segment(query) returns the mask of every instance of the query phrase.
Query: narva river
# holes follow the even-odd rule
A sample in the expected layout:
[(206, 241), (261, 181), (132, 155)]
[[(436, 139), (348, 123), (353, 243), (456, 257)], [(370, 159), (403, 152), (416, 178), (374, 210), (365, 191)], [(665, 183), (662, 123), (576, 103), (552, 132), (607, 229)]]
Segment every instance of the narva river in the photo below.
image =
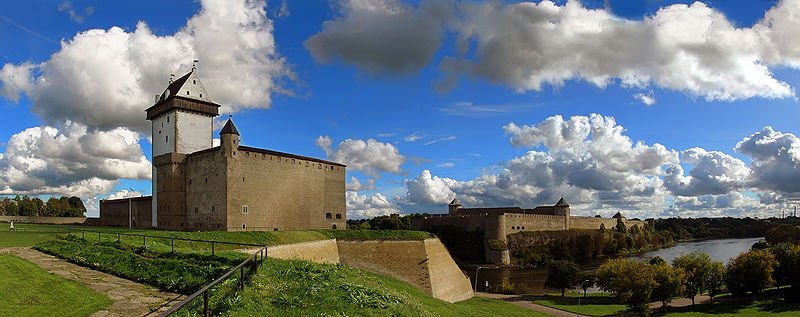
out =
[[(764, 238), (743, 238), (741, 239), (725, 239), (675, 243), (672, 247), (631, 255), (626, 258), (646, 261), (655, 256), (659, 256), (670, 264), (675, 257), (697, 251), (709, 254), (712, 260), (719, 261), (726, 263), (732, 258), (750, 249), (753, 244)], [(548, 274), (547, 268), (505, 268), (493, 269), (481, 268), (478, 274), (478, 291), (484, 291), (487, 280), (490, 286), (500, 284), (505, 277), (514, 285), (526, 285), (532, 294), (537, 294), (555, 291), (546, 289), (543, 286)], [(596, 270), (606, 259), (596, 259), (585, 263), (579, 263), (582, 270)], [(474, 282), (475, 268), (467, 270), (470, 280)]]

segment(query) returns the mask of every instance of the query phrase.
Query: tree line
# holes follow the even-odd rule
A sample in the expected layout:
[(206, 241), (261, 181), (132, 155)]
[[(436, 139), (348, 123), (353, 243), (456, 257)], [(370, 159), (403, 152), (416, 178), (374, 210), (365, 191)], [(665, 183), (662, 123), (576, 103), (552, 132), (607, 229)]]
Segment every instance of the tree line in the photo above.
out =
[(549, 276), (545, 283), (546, 287), (563, 291), (568, 288), (596, 285), (606, 291), (613, 293), (620, 302), (626, 304), (630, 309), (643, 315), (649, 315), (649, 302), (661, 302), (664, 308), (674, 297), (683, 297), (691, 299), (693, 305), (695, 296), (707, 294), (713, 302), (714, 297), (724, 292), (730, 292), (732, 296), (737, 297), (749, 294), (757, 294), (769, 287), (791, 286), (790, 290), (783, 292), (788, 299), (797, 300), (800, 295), (800, 247), (800, 227), (785, 224), (768, 229), (766, 241), (757, 243), (749, 250), (732, 259), (726, 264), (711, 260), (706, 253), (692, 253), (675, 258), (671, 265), (658, 257), (652, 258), (648, 263), (625, 259), (613, 259), (606, 262), (594, 273), (581, 272), (573, 261), (565, 260), (551, 262)]
[(37, 197), (21, 196), (18, 195), (13, 198), (3, 198), (0, 202), (0, 215), (5, 216), (29, 216), (52, 217), (83, 217), (86, 211), (83, 201), (79, 197), (73, 196), (69, 197), (63, 196), (58, 198), (54, 197), (50, 197), (46, 202)]

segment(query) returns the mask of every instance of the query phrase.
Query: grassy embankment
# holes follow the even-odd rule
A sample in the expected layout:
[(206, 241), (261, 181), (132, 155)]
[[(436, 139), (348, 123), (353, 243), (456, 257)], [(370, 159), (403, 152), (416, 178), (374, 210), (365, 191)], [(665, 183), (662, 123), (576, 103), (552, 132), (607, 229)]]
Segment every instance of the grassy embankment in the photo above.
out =
[(387, 277), (340, 265), (317, 264), (308, 262), (268, 259), (265, 265), (259, 268), (258, 274), (252, 280), (249, 287), (235, 297), (235, 303), (222, 315), (233, 316), (512, 316), (547, 316), (505, 302), (482, 298), (476, 298), (453, 304), (435, 299), (406, 283)]
[[(395, 279), (370, 273), (340, 265), (327, 265), (298, 261), (267, 259), (266, 265), (259, 268), (258, 274), (246, 278), (250, 280), (244, 291), (237, 291), (235, 286), (239, 283), (237, 274), (227, 280), (211, 294), (210, 305), (216, 313), (234, 316), (304, 316), (308, 315), (325, 316), (345, 315), (368, 316), (386, 315), (407, 316), (544, 316), (500, 301), (478, 298), (454, 304), (435, 299), (410, 285)], [(213, 264), (207, 255), (176, 253), (160, 253), (110, 242), (99, 243), (71, 237), (72, 241), (58, 239), (42, 242), (36, 248), (52, 253), (79, 264), (158, 287), (186, 293), (197, 288), (210, 278), (201, 276), (205, 274), (214, 275)], [(192, 315), (196, 311), (186, 310), (181, 315)], [(193, 308), (198, 309), (202, 301), (196, 301)], [(218, 262), (224, 262), (227, 258), (214, 258)]]
[[(264, 245), (278, 245), (336, 238), (341, 239), (374, 240), (419, 240), (432, 236), (426, 232), (401, 230), (318, 230), (296, 231), (255, 231), (245, 232), (201, 231), (197, 232), (136, 229), (129, 230), (125, 228), (26, 224), (17, 224), (18, 232), (0, 231), (0, 247), (23, 246), (31, 246), (39, 242), (55, 238), (55, 233), (25, 231), (30, 230), (51, 231), (71, 229), (97, 231), (104, 232), (99, 236), (95, 233), (73, 233), (78, 236), (84, 237), (88, 240), (108, 242), (120, 240), (124, 244), (134, 246), (143, 246), (145, 242), (147, 247), (155, 251), (164, 252), (172, 251), (170, 238), (177, 238), (207, 240)], [(203, 253), (211, 253), (211, 243), (174, 240), (175, 251)], [(234, 245), (216, 244), (215, 251), (241, 249), (247, 247)], [(117, 237), (116, 233), (126, 233), (143, 234), (164, 238), (145, 238), (121, 235)]]
[(113, 302), (106, 296), (95, 292), (80, 283), (59, 277), (42, 269), (30, 262), (11, 254), (0, 254), (0, 308), (0, 316), (46, 316), (50, 315), (69, 316), (87, 316), (107, 306)]

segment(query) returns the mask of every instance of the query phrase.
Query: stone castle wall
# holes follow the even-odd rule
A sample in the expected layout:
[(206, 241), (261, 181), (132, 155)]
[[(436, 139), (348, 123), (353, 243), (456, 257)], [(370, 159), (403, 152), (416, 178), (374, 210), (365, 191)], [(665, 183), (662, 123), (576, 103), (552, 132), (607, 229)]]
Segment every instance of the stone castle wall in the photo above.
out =
[(185, 227), (200, 229), (224, 230), (228, 227), (226, 213), (227, 209), (225, 180), (226, 176), (225, 169), (220, 167), (226, 166), (226, 160), (220, 151), (212, 151), (188, 156), (186, 160), (186, 170), (185, 181), (187, 190), (185, 199), (187, 203), (186, 223)]
[(130, 201), (131, 223), (132, 227), (141, 228), (152, 227), (152, 196), (145, 197), (139, 197), (108, 200), (101, 200), (100, 205), (102, 212), (97, 225), (104, 226), (116, 226), (127, 227), (129, 224), (129, 203)]
[[(573, 229), (592, 229), (596, 230), (599, 229), (601, 224), (604, 224), (606, 229), (613, 229), (617, 223), (617, 219), (613, 218), (578, 217), (574, 216), (570, 218), (570, 227)], [(632, 220), (624, 219), (623, 221), (627, 227), (638, 226), (642, 228), (646, 225), (646, 221)]]
[[(228, 215), (228, 230), (242, 230), (243, 226), (253, 230), (330, 228), (346, 229), (345, 188), (345, 167), (251, 151), (239, 150), (237, 156), (239, 169), (232, 171), (228, 178), (230, 211)], [(246, 213), (243, 206), (247, 206)]]
[[(24, 223), (47, 224), (82, 224), (88, 219), (84, 217), (46, 217), (14, 216), (0, 216), (0, 222), (8, 223), (13, 220), (15, 223)], [(6, 230), (9, 228), (5, 228)]]

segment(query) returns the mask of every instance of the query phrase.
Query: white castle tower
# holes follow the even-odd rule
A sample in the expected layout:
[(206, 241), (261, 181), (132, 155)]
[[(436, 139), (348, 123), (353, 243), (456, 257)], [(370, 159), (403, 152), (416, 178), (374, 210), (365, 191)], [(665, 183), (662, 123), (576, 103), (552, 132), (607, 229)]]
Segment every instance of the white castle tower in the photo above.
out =
[[(183, 184), (177, 180), (183, 179), (181, 175), (170, 175), (174, 173), (181, 174), (176, 165), (185, 155), (212, 147), (213, 118), (218, 115), (220, 105), (211, 101), (193, 66), (190, 72), (174, 81), (171, 80), (164, 92), (156, 96), (154, 105), (146, 109), (147, 117), (152, 123), (152, 160), (153, 164), (152, 175), (152, 226), (157, 228), (159, 207), (163, 207), (162, 216), (173, 213), (177, 214), (185, 211), (185, 189)], [(159, 173), (163, 176), (181, 176), (164, 178), (176, 180), (159, 184)]]

